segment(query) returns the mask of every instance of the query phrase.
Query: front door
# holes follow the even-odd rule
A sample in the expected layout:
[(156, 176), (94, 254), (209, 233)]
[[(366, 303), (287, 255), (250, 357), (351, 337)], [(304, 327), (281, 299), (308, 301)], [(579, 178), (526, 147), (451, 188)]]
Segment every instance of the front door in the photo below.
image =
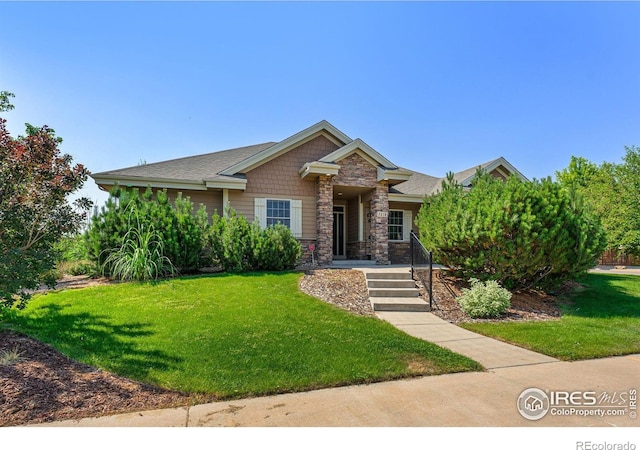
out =
[(346, 259), (345, 230), (345, 206), (334, 206), (333, 211), (333, 259)]

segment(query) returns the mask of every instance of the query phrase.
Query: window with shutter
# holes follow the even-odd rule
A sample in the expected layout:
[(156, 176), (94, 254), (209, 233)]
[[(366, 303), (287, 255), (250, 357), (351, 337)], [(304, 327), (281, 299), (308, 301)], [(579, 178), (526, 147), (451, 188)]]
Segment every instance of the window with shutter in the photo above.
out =
[(298, 238), (302, 237), (302, 200), (277, 199), (254, 198), (255, 216), (263, 228), (280, 223), (284, 225), (291, 230), (294, 236)]

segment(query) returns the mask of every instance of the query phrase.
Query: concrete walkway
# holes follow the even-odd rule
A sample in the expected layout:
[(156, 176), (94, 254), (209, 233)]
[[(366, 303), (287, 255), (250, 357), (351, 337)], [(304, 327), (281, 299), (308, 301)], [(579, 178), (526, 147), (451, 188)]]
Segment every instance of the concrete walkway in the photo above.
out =
[[(557, 359), (540, 354), (465, 330), (440, 318), (429, 312), (403, 311), (376, 311), (376, 315), (382, 319), (387, 321), (408, 334), (418, 338), (432, 342), (475, 360), (488, 369), (556, 362)], [(391, 266), (357, 268), (365, 273), (365, 277), (369, 273), (404, 274), (411, 271), (410, 266), (403, 265)]]
[(432, 342), (468, 357), (482, 364), (486, 369), (490, 369), (557, 362), (557, 359), (531, 351), (471, 332), (441, 319), (430, 312), (378, 312), (377, 315), (412, 336)]

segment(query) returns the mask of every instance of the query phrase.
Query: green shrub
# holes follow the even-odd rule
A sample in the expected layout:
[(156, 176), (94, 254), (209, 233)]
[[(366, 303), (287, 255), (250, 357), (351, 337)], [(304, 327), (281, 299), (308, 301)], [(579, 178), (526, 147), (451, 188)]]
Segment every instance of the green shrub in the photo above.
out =
[(90, 261), (87, 260), (75, 261), (70, 264), (66, 272), (74, 276), (80, 275), (84, 275), (93, 276), (97, 274), (97, 269), (95, 265)]
[(260, 233), (259, 237), (255, 243), (254, 251), (258, 269), (270, 271), (280, 271), (293, 269), (301, 254), (301, 246), (299, 242), (293, 235), (289, 228), (281, 224), (276, 224), (265, 229)]
[(250, 223), (241, 215), (231, 208), (227, 208), (225, 217), (221, 217), (216, 213), (214, 213), (207, 240), (213, 263), (228, 272), (238, 272), (254, 270), (281, 271), (293, 268), (301, 254), (301, 247), (299, 242), (285, 225), (279, 224), (262, 229), (257, 222)]
[(56, 264), (56, 270), (62, 275), (66, 274), (75, 276), (80, 275), (85, 275), (94, 276), (99, 272), (96, 267), (94, 263), (88, 260), (79, 260), (75, 261), (61, 261)]
[(498, 317), (504, 313), (510, 306), (511, 292), (501, 287), (497, 281), (493, 280), (482, 282), (474, 278), (470, 278), (471, 289), (462, 289), (462, 295), (456, 299), (462, 309), (469, 317), (476, 318), (493, 318)]
[(67, 261), (76, 261), (87, 260), (89, 257), (86, 238), (81, 234), (77, 234), (72, 236), (65, 236), (58, 241), (54, 247), (58, 254), (57, 262)]
[(216, 213), (213, 214), (211, 226), (209, 230), (208, 241), (211, 251), (213, 263), (228, 272), (240, 272), (252, 270), (256, 267), (256, 263), (253, 251), (253, 246), (260, 231), (256, 224), (250, 224), (244, 216), (238, 214), (232, 208), (228, 208), (226, 212), (226, 217), (221, 217)]
[[(136, 201), (138, 195), (138, 191), (127, 191), (115, 186), (111, 191), (107, 202), (98, 210), (97, 205), (92, 216), (90, 227), (85, 235), (86, 243), (88, 250), (90, 260), (104, 271), (104, 262), (108, 257), (111, 250), (121, 247), (129, 225), (127, 216), (124, 212), (129, 204)], [(109, 275), (108, 270), (106, 275)]]
[(425, 247), (433, 251), (434, 260), (450, 268), (460, 278), (494, 279), (511, 290), (532, 287), (549, 288), (560, 284), (567, 279), (578, 276), (595, 265), (605, 246), (605, 238), (599, 222), (578, 196), (550, 180), (524, 182), (513, 176), (504, 182), (485, 173), (478, 172), (469, 191), (456, 184), (452, 176), (444, 183), (442, 192), (426, 198), (415, 220), (420, 230), (420, 238)]
[(163, 246), (163, 256), (167, 257), (174, 268), (182, 272), (192, 272), (208, 264), (204, 254), (204, 242), (206, 230), (208, 226), (205, 206), (201, 205), (196, 215), (193, 214), (193, 203), (179, 193), (173, 207), (165, 190), (157, 191), (155, 195), (149, 187), (141, 196), (137, 189), (124, 190), (116, 186), (111, 192), (110, 198), (100, 211), (95, 211), (86, 239), (90, 259), (99, 267), (103, 268), (110, 275), (110, 268), (105, 263), (112, 251), (123, 247), (125, 237), (129, 231), (128, 210), (134, 206), (141, 226), (148, 228), (152, 226)]

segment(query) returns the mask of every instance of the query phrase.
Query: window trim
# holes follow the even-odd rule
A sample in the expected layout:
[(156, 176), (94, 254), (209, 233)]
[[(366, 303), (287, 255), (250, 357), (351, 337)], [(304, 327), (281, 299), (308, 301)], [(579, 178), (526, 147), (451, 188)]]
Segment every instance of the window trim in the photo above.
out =
[[(401, 213), (402, 220), (402, 224), (401, 225), (393, 224), (389, 224), (388, 222), (388, 231), (387, 229), (388, 238), (389, 242), (402, 242), (406, 240), (404, 239), (405, 233), (405, 226), (404, 222), (405, 214), (404, 210), (398, 209), (389, 209), (389, 217), (391, 216), (391, 212), (397, 212)], [(390, 237), (391, 233), (389, 231), (389, 227), (391, 226), (399, 226), (401, 227), (401, 231), (402, 239), (391, 239)]]
[[(387, 232), (388, 240), (390, 242), (398, 243), (399, 242), (408, 242), (410, 239), (410, 233), (412, 229), (413, 215), (413, 211), (411, 210), (393, 209), (389, 209), (389, 214), (393, 211), (402, 213), (402, 239), (390, 239), (390, 234), (391, 233)], [(390, 226), (388, 223), (387, 228)], [(397, 224), (393, 226), (398, 226)]]
[(295, 238), (302, 239), (302, 200), (300, 199), (264, 197), (254, 197), (254, 219), (257, 220), (261, 228), (264, 229), (267, 227), (267, 200), (280, 201), (289, 201), (289, 215), (290, 225), (289, 227)]
[[(293, 209), (292, 200), (290, 199), (269, 198), (265, 198), (265, 222), (264, 227), (273, 226), (268, 224), (269, 219), (268, 210), (269, 210), (268, 203), (269, 201), (276, 202), (288, 202), (288, 208), (289, 216), (280, 218), (278, 217), (271, 217), (271, 219), (276, 219), (276, 221), (279, 219), (287, 219), (289, 222), (288, 228), (293, 231)], [(278, 222), (281, 223), (286, 226), (286, 224), (282, 222)]]

